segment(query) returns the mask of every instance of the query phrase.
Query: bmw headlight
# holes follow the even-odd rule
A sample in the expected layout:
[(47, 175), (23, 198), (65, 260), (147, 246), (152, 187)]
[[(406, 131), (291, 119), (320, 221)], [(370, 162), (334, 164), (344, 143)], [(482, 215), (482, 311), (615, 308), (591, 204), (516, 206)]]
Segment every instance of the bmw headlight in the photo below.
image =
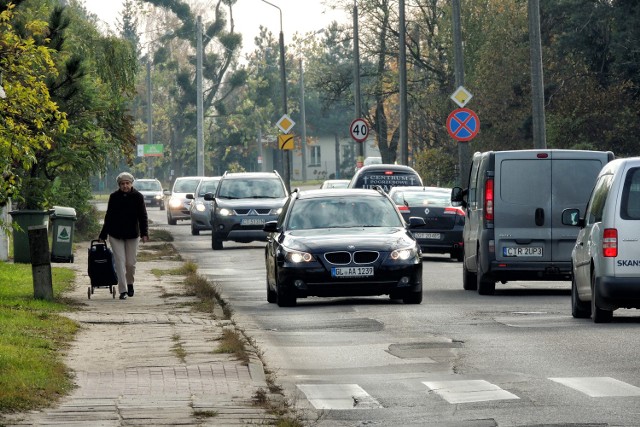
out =
[(180, 199), (176, 198), (171, 198), (169, 202), (169, 206), (172, 208), (178, 208), (182, 206), (182, 202)]
[(293, 251), (287, 251), (285, 254), (285, 259), (289, 262), (297, 264), (311, 262), (315, 261), (313, 255), (307, 252)]
[(222, 216), (228, 216), (232, 215), (232, 211), (226, 208), (218, 208), (218, 214)]
[(391, 252), (390, 257), (393, 260), (402, 260), (400, 261), (408, 260), (414, 258), (417, 254), (417, 252), (415, 247), (411, 247), (409, 248), (397, 249)]

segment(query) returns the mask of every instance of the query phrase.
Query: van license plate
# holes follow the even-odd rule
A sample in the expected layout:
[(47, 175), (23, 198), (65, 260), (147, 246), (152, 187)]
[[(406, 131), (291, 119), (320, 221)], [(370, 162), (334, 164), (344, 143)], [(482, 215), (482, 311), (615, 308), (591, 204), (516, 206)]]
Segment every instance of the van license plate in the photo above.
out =
[(374, 267), (334, 267), (331, 272), (332, 272), (332, 277), (342, 278), (340, 277), (369, 277), (374, 275)]
[(542, 247), (503, 247), (503, 256), (510, 257), (543, 257), (543, 251)]

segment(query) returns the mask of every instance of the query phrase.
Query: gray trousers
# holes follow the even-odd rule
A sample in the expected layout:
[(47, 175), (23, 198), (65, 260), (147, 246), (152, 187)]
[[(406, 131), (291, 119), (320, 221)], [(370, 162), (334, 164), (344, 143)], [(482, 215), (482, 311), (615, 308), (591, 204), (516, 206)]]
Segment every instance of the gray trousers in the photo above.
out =
[(133, 285), (136, 267), (136, 261), (139, 242), (139, 238), (129, 239), (117, 239), (109, 236), (109, 240), (111, 244), (111, 248), (114, 256), (116, 272), (118, 280), (118, 287), (119, 293), (127, 292), (127, 284)]

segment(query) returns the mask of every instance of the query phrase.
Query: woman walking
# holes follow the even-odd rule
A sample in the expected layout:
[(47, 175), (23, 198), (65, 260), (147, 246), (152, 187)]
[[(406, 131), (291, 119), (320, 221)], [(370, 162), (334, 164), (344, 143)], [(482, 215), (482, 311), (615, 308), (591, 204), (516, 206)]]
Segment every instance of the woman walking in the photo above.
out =
[(148, 233), (148, 218), (143, 195), (133, 187), (134, 176), (127, 172), (122, 172), (117, 177), (118, 190), (110, 194), (103, 226), (98, 239), (104, 241), (108, 236), (110, 241), (115, 263), (115, 268), (118, 279), (119, 299), (125, 299), (134, 295), (134, 281), (139, 240), (145, 243), (149, 240)]

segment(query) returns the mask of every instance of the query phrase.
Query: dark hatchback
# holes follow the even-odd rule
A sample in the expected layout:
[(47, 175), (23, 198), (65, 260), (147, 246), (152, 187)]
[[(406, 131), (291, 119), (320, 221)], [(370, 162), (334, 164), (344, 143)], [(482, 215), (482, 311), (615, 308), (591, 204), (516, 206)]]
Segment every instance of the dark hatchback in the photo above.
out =
[(436, 187), (393, 187), (389, 193), (390, 198), (395, 202), (404, 218), (408, 222), (410, 217), (420, 217), (424, 219), (424, 224), (411, 227), (411, 231), (421, 247), (423, 253), (449, 253), (451, 257), (459, 261), (463, 261), (463, 232), (465, 220), (465, 214), (462, 208), (451, 206), (451, 189)]
[[(419, 305), (422, 301), (422, 265), (420, 248), (408, 229), (395, 205), (383, 191), (366, 189), (327, 189), (323, 190), (295, 191), (290, 195), (278, 220), (265, 223), (265, 229), (269, 234), (265, 251), (265, 259), (267, 274), (267, 301), (282, 306), (295, 306), (297, 298), (312, 296), (328, 297), (389, 295), (391, 299), (401, 299), (406, 303)], [(423, 223), (423, 219), (411, 218), (413, 224)]]

